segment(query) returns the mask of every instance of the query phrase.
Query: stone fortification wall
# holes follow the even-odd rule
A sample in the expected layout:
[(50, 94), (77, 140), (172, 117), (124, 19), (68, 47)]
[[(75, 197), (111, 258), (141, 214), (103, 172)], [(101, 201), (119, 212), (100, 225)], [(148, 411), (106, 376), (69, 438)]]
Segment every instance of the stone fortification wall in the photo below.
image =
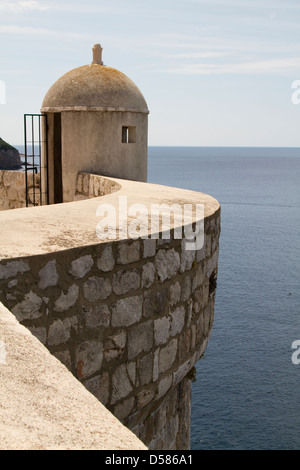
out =
[(119, 190), (121, 186), (117, 182), (99, 175), (91, 174), (89, 173), (79, 172), (77, 176), (75, 195), (75, 200), (79, 200), (96, 197), (107, 195)]
[[(25, 176), (25, 171), (0, 170), (0, 211), (5, 210), (26, 207)], [(80, 200), (88, 198), (102, 196), (118, 190), (120, 186), (119, 184), (107, 178), (97, 175), (85, 173), (78, 173), (76, 185), (76, 189), (75, 200)], [(39, 205), (40, 174), (35, 174), (33, 178), (32, 172), (28, 172), (28, 190), (29, 204), (33, 206), (33, 187), (35, 187), (35, 205)]]
[[(213, 323), (220, 226), (220, 207), (213, 198), (206, 197), (208, 212), (204, 223), (205, 233), (204, 246), (197, 251), (186, 251), (186, 239), (176, 239), (172, 229), (169, 239), (127, 239), (76, 245), (76, 238), (84, 240), (71, 214), (85, 214), (91, 206), (93, 213), (96, 200), (82, 201), (61, 205), (27, 209), (27, 214), (37, 218), (41, 230), (37, 236), (51, 237), (48, 250), (48, 243), (36, 241), (41, 248), (36, 253), (16, 257), (7, 253), (0, 260), (0, 300), (15, 316), (25, 326), (118, 418), (151, 449), (189, 449), (190, 415), (190, 372), (205, 350)], [(62, 226), (61, 235), (56, 235), (57, 248), (53, 249), (53, 236), (47, 225), (66, 223), (66, 217), (70, 217), (70, 230)], [(152, 189), (151, 185), (138, 186), (122, 182), (123, 189), (141, 194)], [(181, 195), (180, 190), (172, 191), (162, 186), (161, 193), (165, 196), (172, 194)], [(23, 222), (23, 211), (18, 211), (12, 222), (17, 225), (17, 215)], [(87, 222), (79, 217), (77, 223), (87, 228)], [(153, 197), (159, 197), (156, 185), (153, 189)], [(34, 230), (34, 223), (28, 225), (27, 230)], [(7, 224), (13, 214), (6, 213)], [(113, 200), (116, 196), (111, 194), (106, 201)], [(69, 230), (73, 234), (69, 241)], [(6, 239), (3, 233), (3, 244)]]
[[(26, 207), (25, 178), (25, 171), (0, 170), (0, 211), (18, 208)], [(35, 193), (36, 195), (36, 205), (40, 204), (39, 203), (39, 193), (40, 175), (35, 173), (33, 181), (33, 175), (30, 171), (28, 174), (28, 190), (29, 200), (30, 204), (33, 204), (32, 196), (33, 192), (33, 187), (37, 188), (36, 189)]]
[[(0, 278), (1, 300), (14, 314), (21, 323), (29, 328), (54, 355), (61, 360), (90, 391), (149, 446), (168, 448), (185, 448), (189, 443), (188, 432), (182, 436), (182, 428), (177, 411), (179, 404), (182, 414), (187, 414), (178, 388), (164, 403), (163, 398), (181, 382), (202, 354), (206, 346), (213, 321), (214, 283), (217, 267), (219, 218), (212, 218), (206, 225), (206, 243), (204, 249), (191, 253), (184, 251), (184, 240), (141, 240), (111, 243), (81, 249), (1, 262)], [(170, 420), (168, 436), (164, 436), (166, 419)]]

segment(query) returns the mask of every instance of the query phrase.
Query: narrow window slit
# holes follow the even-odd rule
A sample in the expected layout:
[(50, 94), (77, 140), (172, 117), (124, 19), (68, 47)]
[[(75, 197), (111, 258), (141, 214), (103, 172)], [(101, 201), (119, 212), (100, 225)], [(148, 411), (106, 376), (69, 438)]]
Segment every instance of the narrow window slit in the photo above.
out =
[(134, 126), (122, 126), (122, 143), (136, 143), (136, 127)]

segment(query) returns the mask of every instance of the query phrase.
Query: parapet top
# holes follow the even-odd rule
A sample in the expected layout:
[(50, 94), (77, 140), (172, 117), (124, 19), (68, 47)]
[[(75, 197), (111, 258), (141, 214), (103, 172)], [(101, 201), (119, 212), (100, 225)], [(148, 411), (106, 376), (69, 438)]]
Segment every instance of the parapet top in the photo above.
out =
[(93, 53), (93, 59), (92, 64), (94, 64), (103, 65), (102, 56), (102, 51), (103, 49), (100, 44), (95, 44), (92, 49)]

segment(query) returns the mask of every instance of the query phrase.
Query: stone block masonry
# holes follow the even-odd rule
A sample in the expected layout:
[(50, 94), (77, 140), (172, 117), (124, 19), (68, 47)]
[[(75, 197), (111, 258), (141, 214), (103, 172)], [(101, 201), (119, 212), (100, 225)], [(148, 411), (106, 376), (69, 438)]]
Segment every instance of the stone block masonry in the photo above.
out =
[[(4, 170), (0, 170), (0, 211), (5, 210), (26, 207), (25, 178), (25, 171)], [(40, 204), (39, 203), (39, 193), (40, 175), (36, 174), (33, 182), (33, 176), (30, 171), (28, 174), (28, 193), (30, 204), (33, 203), (32, 199), (33, 187), (35, 187), (36, 201), (36, 205)]]
[[(37, 253), (15, 257), (7, 255), (0, 260), (0, 301), (14, 314), (21, 324), (27, 327), (73, 374), (94, 395), (126, 426), (131, 430), (151, 449), (188, 449), (190, 442), (190, 398), (191, 388), (189, 374), (205, 350), (213, 323), (220, 226), (220, 207), (216, 203), (205, 218), (204, 225), (205, 232), (204, 246), (197, 251), (185, 251), (186, 239), (175, 239), (173, 229), (168, 240), (156, 239), (128, 239), (75, 245), (58, 249), (41, 250)], [(49, 207), (29, 209), (27, 214), (42, 214), (44, 208), (48, 215), (58, 209)], [(67, 211), (80, 202), (63, 205)]]
[[(0, 211), (26, 207), (25, 171), (4, 170), (0, 170)], [(106, 195), (119, 189), (120, 185), (117, 183), (101, 176), (80, 172), (77, 177), (75, 200), (79, 200), (89, 198)], [(33, 188), (35, 188), (35, 205), (39, 205), (40, 192), (40, 173), (35, 174), (34, 181), (32, 172), (28, 172), (28, 195), (29, 205), (33, 205)]]

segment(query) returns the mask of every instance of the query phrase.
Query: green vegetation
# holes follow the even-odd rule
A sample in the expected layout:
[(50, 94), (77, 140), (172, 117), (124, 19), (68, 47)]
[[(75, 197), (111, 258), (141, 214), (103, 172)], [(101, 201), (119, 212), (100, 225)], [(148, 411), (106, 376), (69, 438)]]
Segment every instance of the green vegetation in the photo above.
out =
[(13, 150), (18, 151), (15, 148), (6, 142), (0, 137), (0, 151), (3, 150)]

